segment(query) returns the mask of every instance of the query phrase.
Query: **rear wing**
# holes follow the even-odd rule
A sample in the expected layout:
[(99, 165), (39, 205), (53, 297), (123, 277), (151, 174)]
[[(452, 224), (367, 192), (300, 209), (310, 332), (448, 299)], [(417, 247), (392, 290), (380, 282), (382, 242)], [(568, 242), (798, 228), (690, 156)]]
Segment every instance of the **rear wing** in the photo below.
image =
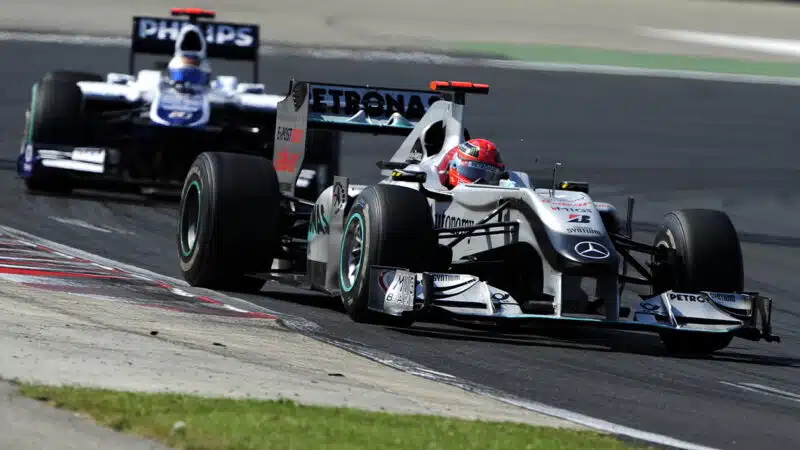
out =
[(309, 105), (307, 119), (309, 127), (317, 129), (329, 129), (377, 134), (400, 135), (408, 134), (434, 103), (442, 98), (434, 92), (427, 91), (352, 85), (313, 83), (315, 82), (296, 82), (307, 85)]
[[(286, 195), (293, 196), (296, 182), (305, 158), (307, 129), (323, 129), (380, 135), (407, 136), (398, 153), (405, 151), (414, 136), (421, 132), (416, 125), (436, 119), (428, 116), (435, 109), (440, 121), (446, 115), (457, 114), (460, 130), (461, 111), (466, 93), (488, 94), (488, 86), (469, 83), (447, 82), (432, 82), (429, 90), (415, 90), (297, 81), (293, 79), (290, 83), (288, 95), (277, 106), (274, 143), (274, 162), (281, 190)], [(451, 104), (458, 110), (452, 114), (449, 108)]]
[[(248, 24), (210, 21), (216, 17), (216, 12), (197, 8), (173, 8), (171, 12), (172, 18), (141, 16), (133, 16), (129, 65), (129, 73), (134, 74), (135, 58), (137, 54), (172, 55), (175, 49), (175, 42), (182, 28), (189, 24), (194, 24), (205, 32), (207, 57), (236, 61), (248, 61), (253, 63), (253, 82), (258, 82), (258, 55), (260, 43), (260, 27), (256, 24)], [(176, 17), (186, 16), (186, 19)]]

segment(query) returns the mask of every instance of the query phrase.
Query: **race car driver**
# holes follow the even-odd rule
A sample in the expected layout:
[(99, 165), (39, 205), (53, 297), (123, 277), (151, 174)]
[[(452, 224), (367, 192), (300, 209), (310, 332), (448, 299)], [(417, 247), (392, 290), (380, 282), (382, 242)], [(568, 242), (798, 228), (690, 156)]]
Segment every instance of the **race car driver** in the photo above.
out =
[(167, 67), (168, 77), (170, 84), (182, 90), (201, 90), (209, 86), (211, 75), (211, 71), (210, 64), (198, 53), (183, 52), (174, 56), (170, 61)]
[(199, 28), (192, 26), (186, 26), (176, 40), (175, 52), (167, 67), (167, 75), (170, 84), (181, 90), (195, 91), (202, 90), (211, 84), (211, 68), (206, 56), (205, 41)]
[(476, 183), (494, 185), (501, 185), (501, 180), (506, 181), (507, 175), (504, 162), (494, 143), (486, 139), (476, 138), (464, 142), (449, 150), (442, 159), (438, 167), (438, 172), (441, 183), (450, 190), (461, 183)]

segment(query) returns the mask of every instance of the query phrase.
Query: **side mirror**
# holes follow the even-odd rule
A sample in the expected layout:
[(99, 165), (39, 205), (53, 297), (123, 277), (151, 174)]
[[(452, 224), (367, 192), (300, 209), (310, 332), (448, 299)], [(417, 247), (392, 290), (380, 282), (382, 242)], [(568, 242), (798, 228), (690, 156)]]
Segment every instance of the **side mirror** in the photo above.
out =
[(589, 193), (589, 183), (584, 181), (563, 181), (559, 183), (558, 187), (560, 190), (581, 192), (587, 194)]

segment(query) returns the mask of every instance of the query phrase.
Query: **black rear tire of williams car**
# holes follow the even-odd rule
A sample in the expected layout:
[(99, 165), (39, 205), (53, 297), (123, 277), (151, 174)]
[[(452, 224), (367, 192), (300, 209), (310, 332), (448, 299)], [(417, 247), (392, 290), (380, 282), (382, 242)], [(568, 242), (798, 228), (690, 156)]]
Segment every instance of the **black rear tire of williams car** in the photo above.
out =
[(54, 80), (75, 83), (82, 81), (103, 81), (104, 77), (99, 74), (88, 72), (63, 70), (47, 72), (41, 80), (44, 81)]
[(229, 153), (206, 152), (199, 155), (190, 168), (182, 189), (177, 237), (178, 254), (183, 277), (190, 285), (204, 288), (245, 292), (256, 292), (264, 286), (264, 281), (247, 275), (270, 270), (279, 239), (278, 230), (281, 211), (281, 199), (277, 177), (271, 161), (263, 157)]
[[(674, 267), (669, 267), (669, 275), (654, 285), (654, 292), (658, 294), (670, 289), (680, 292), (695, 293), (701, 291), (733, 292), (742, 291), (744, 287), (744, 266), (740, 243), (736, 230), (729, 217), (724, 212), (702, 209), (687, 209), (672, 212), (666, 215), (654, 239), (654, 245), (676, 249), (679, 257), (678, 262)], [(677, 353), (698, 354), (705, 354), (720, 350), (728, 346), (733, 338), (733, 334), (710, 334), (702, 335), (674, 331), (661, 333), (662, 342), (669, 351)]]
[(408, 315), (399, 318), (374, 313), (368, 309), (369, 285), (369, 269), (374, 265), (404, 268), (414, 272), (425, 271), (430, 262), (437, 241), (430, 207), (424, 195), (418, 191), (400, 186), (378, 184), (367, 188), (357, 197), (345, 218), (342, 245), (339, 257), (339, 285), (344, 307), (351, 319), (356, 322), (387, 323), (396, 326), (410, 326), (414, 319)]
[[(102, 76), (90, 73), (65, 71), (48, 72), (35, 87), (29, 111), (29, 127), (26, 141), (42, 144), (73, 146), (85, 145), (85, 128), (83, 95), (76, 83), (80, 81), (102, 81)], [(69, 193), (72, 188), (69, 178), (64, 172), (37, 165), (30, 177), (25, 179), (25, 185), (29, 190), (56, 193)]]

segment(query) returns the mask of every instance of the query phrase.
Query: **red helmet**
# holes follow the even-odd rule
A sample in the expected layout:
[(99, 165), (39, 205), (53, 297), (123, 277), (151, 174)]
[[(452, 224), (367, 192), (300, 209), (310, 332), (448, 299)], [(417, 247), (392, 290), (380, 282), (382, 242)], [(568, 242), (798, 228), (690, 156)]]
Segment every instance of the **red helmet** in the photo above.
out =
[(459, 145), (449, 164), (448, 179), (450, 186), (454, 187), (460, 183), (473, 183), (479, 181), (486, 184), (498, 184), (505, 173), (505, 165), (494, 143), (486, 139), (476, 138), (465, 142)]

